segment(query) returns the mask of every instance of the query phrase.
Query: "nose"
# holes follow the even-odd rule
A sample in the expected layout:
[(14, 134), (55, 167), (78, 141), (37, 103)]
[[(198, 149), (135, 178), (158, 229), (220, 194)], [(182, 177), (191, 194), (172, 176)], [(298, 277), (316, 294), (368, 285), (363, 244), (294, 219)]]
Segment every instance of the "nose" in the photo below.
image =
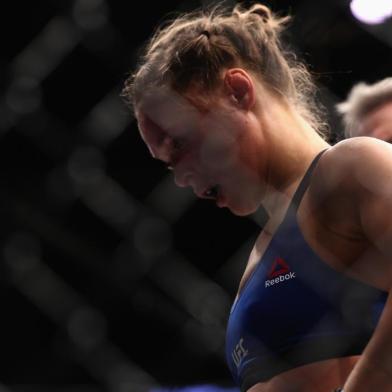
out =
[(174, 174), (174, 178), (175, 184), (179, 187), (183, 187), (192, 186), (193, 180), (193, 175), (191, 171), (190, 170), (180, 166), (181, 165), (177, 165), (173, 168)]

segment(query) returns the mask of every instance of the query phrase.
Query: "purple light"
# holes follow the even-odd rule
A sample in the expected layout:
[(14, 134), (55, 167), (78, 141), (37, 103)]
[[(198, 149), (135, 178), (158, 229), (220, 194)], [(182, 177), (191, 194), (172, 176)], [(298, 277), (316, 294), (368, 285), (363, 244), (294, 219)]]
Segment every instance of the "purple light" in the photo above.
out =
[(392, 16), (392, 0), (352, 0), (350, 4), (350, 8), (353, 15), (361, 22), (368, 24), (379, 24), (384, 22), (388, 18)]

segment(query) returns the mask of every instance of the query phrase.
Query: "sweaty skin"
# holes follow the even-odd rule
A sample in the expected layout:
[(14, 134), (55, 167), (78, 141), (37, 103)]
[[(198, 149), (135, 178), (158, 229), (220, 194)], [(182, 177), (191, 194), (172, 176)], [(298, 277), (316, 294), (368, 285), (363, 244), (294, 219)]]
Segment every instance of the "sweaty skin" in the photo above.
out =
[[(329, 147), (319, 161), (307, 190), (297, 211), (298, 224), (307, 243), (322, 260), (336, 270), (385, 291), (389, 291), (392, 280), (392, 220), (387, 212), (392, 211), (392, 146), (377, 139), (364, 137), (349, 139), (331, 147), (313, 130), (283, 98), (272, 94), (243, 69), (236, 68), (225, 71), (223, 88), (211, 99), (211, 106), (205, 110), (198, 110), (192, 103), (176, 94), (167, 96), (156, 94), (138, 104), (136, 112), (141, 135), (153, 157), (171, 165), (177, 186), (191, 186), (197, 196), (207, 198), (206, 191), (213, 186), (219, 185), (219, 195), (212, 200), (237, 215), (247, 215), (255, 212), (262, 204), (271, 218), (255, 245), (240, 285), (240, 289), (261, 257), (303, 175), (316, 155), (322, 150)], [(265, 383), (259, 383), (249, 389), (253, 392), (328, 392), (344, 384), (345, 392), (363, 392), (392, 389), (392, 365), (390, 359), (392, 351), (392, 303), (388, 300), (381, 319), (370, 341), (361, 357), (336, 358), (299, 367), (280, 374)]]
[[(301, 230), (307, 242), (320, 257), (333, 268), (372, 286), (388, 291), (391, 285), (392, 265), (390, 261), (391, 247), (385, 237), (391, 240), (392, 226), (385, 211), (392, 207), (391, 199), (392, 187), (383, 182), (392, 174), (392, 147), (380, 141), (368, 138), (355, 138), (340, 143), (327, 151), (321, 159), (313, 174), (312, 180), (299, 207), (297, 215)], [(392, 388), (391, 369), (380, 363), (380, 369), (374, 370), (380, 362), (380, 358), (388, 356), (388, 350), (392, 345), (390, 329), (392, 323), (391, 312), (388, 307), (387, 316), (381, 321), (362, 358), (357, 356), (326, 360), (292, 369), (278, 375), (267, 382), (254, 385), (249, 392), (330, 392), (350, 379), (344, 391), (362, 392), (374, 390), (381, 386), (388, 385)], [(281, 211), (278, 218), (268, 223), (256, 242), (240, 285), (241, 289), (262, 256), (277, 226), (285, 213)], [(358, 368), (370, 369), (366, 387), (359, 385), (364, 376), (358, 371), (351, 372), (358, 362)], [(379, 176), (370, 176), (372, 166), (379, 171)], [(376, 199), (380, 200), (381, 205), (377, 205)], [(384, 165), (379, 165), (380, 158)], [(357, 205), (353, 200), (359, 201)]]

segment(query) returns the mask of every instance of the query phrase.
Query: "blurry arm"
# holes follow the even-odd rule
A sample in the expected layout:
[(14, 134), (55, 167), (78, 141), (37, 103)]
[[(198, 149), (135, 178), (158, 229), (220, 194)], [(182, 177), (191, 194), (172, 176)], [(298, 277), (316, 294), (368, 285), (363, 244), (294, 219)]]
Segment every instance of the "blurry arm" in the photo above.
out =
[(392, 147), (379, 141), (367, 139), (359, 142), (352, 152), (355, 158), (352, 163), (353, 185), (353, 192), (357, 192), (358, 212), (363, 234), (374, 249), (384, 255), (388, 262), (379, 264), (376, 259), (371, 267), (377, 270), (377, 286), (389, 292), (388, 299), (376, 329), (361, 357), (344, 386), (344, 392), (392, 391), (392, 258)]

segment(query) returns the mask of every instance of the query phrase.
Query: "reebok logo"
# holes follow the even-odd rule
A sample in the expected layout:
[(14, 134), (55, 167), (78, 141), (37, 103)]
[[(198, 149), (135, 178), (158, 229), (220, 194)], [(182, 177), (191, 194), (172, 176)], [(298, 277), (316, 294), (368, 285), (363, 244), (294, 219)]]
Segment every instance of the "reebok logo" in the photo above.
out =
[(290, 272), (290, 269), (287, 263), (281, 258), (276, 258), (271, 267), (270, 271), (268, 275), (268, 280), (265, 281), (265, 288), (267, 288), (279, 283), (295, 278), (295, 272)]

